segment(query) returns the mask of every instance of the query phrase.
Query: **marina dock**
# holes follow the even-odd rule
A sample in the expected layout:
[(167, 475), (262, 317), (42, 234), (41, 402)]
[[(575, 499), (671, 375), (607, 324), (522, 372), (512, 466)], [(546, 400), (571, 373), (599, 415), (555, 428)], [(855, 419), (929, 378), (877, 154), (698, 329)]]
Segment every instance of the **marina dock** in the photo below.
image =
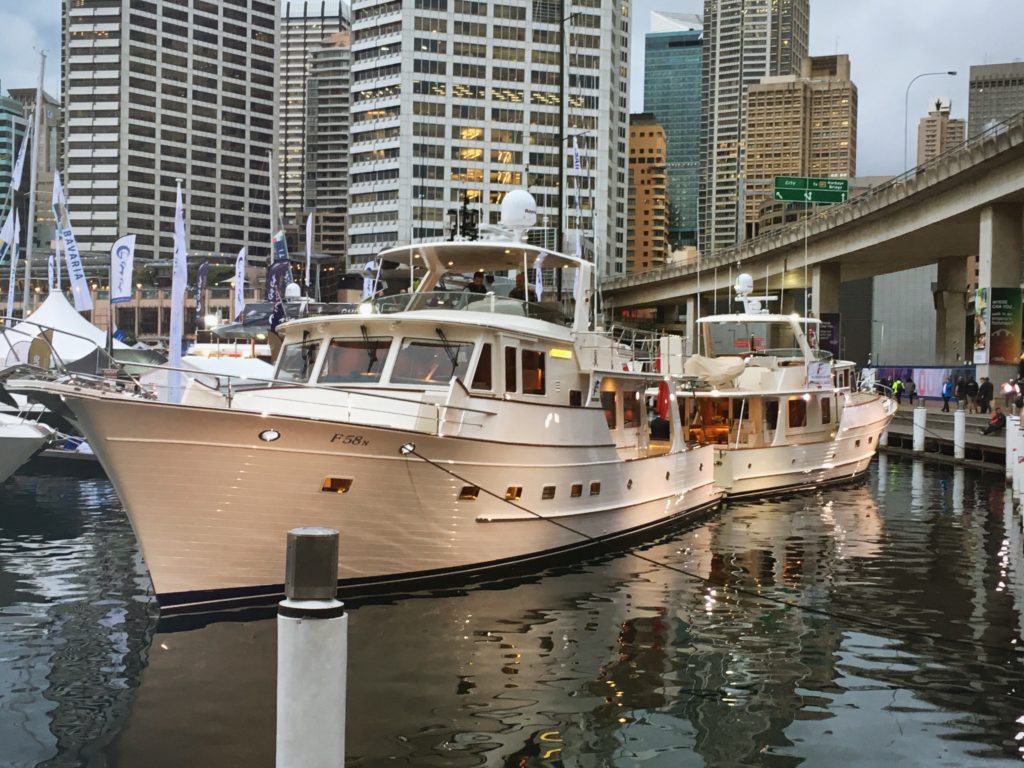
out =
[[(978, 433), (988, 424), (990, 414), (966, 414), (965, 445), (965, 460), (955, 459), (953, 447), (954, 415), (953, 405), (948, 413), (942, 411), (940, 402), (926, 401), (926, 417), (924, 458), (988, 470), (1003, 471), (1005, 464), (1005, 431), (987, 436)], [(898, 410), (888, 428), (888, 445), (881, 446), (879, 450), (902, 455), (913, 455), (913, 408), (905, 401)], [(1004, 412), (1009, 416), (1011, 412), (1004, 408)]]

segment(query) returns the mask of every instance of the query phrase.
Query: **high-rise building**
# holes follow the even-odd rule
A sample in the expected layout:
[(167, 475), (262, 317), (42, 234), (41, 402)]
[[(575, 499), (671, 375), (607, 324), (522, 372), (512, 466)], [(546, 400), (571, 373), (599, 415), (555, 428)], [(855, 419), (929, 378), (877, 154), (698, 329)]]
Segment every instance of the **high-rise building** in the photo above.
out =
[(346, 223), (347, 219), (351, 73), (351, 49), (350, 32), (339, 32), (325, 40), (322, 47), (312, 51), (306, 91), (305, 186), (304, 210), (314, 212), (315, 250), (342, 259), (346, 256)]
[(644, 109), (655, 116), (665, 133), (666, 141), (669, 216), (668, 239), (673, 246), (696, 245), (698, 228), (698, 196), (700, 173), (702, 19), (698, 15), (661, 12), (651, 12), (651, 31), (645, 39)]
[(1004, 121), (1010, 117), (1024, 111), (1024, 62), (1007, 63), (986, 65), (973, 65), (970, 69), (968, 113), (968, 137), (974, 137), (992, 125)]
[(936, 98), (931, 101), (931, 109), (928, 115), (920, 120), (918, 127), (917, 166), (921, 165), (962, 143), (965, 137), (966, 125), (964, 120), (950, 118), (951, 104), (949, 99)]
[(700, 188), (700, 249), (706, 253), (732, 245), (744, 236), (745, 157), (746, 107), (747, 89), (765, 77), (799, 73), (808, 48), (809, 0), (704, 0), (704, 52), (702, 66), (702, 176)]
[[(502, 197), (510, 190), (527, 187), (535, 197), (547, 244), (555, 247), (560, 222), (563, 249), (575, 241), (572, 230), (581, 229), (586, 239), (585, 251), (596, 250), (601, 272), (614, 273), (625, 269), (628, 116), (629, 4), (602, 4), (592, 0), (564, 3), (553, 0), (418, 0), (404, 6), (400, 0), (354, 0), (353, 5), (353, 95), (349, 238), (351, 260), (365, 261), (387, 245), (443, 237), (447, 211), (464, 203), (483, 210), (482, 222), (498, 222)], [(579, 188), (581, 223), (577, 229), (574, 196)], [(579, 172), (574, 171), (573, 136), (579, 145)]]
[(0, 200), (4, 201), (0, 206), (6, 212), (6, 195), (11, 183), (12, 175), (17, 153), (27, 129), (27, 123), (22, 103), (12, 96), (4, 97), (0, 95)]
[(269, 157), (275, 142), (275, 65), (278, 16), (276, 0), (105, 0), (101, 4), (65, 0), (63, 15), (62, 94), (66, 119), (64, 176), (75, 233), (82, 252), (107, 252), (118, 235), (137, 233), (136, 259), (172, 254), (176, 179), (183, 180), (190, 234), (190, 252), (233, 259), (244, 245), (252, 259), (269, 253)]
[(627, 272), (646, 270), (666, 263), (669, 250), (668, 231), (667, 162), (666, 133), (653, 113), (631, 114), (629, 149), (630, 184), (628, 206)]
[(761, 206), (773, 199), (774, 177), (788, 175), (839, 178), (848, 178), (856, 175), (857, 88), (850, 78), (850, 59), (845, 55), (804, 58), (799, 75), (768, 77), (748, 88), (746, 136), (746, 189), (744, 217), (748, 237), (760, 231)]
[(326, 45), (328, 40), (347, 27), (349, 22), (344, 18), (341, 0), (284, 0), (282, 11), (280, 55), (279, 63), (278, 170), (281, 213), (285, 222), (294, 225), (305, 218), (304, 200), (308, 197), (304, 191), (306, 180), (307, 111), (306, 107), (307, 83), (314, 54)]
[[(62, 138), (63, 121), (60, 103), (48, 93), (42, 92), (42, 113), (39, 125), (41, 139), (37, 154), (35, 228), (33, 252), (41, 252), (53, 241), (55, 234), (55, 221), (50, 203), (52, 195), (53, 171), (61, 166)], [(36, 103), (37, 93), (35, 88), (10, 89), (9, 95), (21, 103), (26, 124), (31, 122)], [(22, 188), (27, 189), (30, 171), (27, 158)]]

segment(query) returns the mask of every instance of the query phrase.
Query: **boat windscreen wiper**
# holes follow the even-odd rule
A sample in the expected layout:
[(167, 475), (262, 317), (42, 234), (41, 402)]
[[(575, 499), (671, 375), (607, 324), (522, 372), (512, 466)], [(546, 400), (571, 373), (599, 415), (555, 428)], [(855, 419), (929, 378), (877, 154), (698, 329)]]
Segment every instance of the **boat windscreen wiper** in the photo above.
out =
[(365, 345), (366, 344), (368, 359), (368, 363), (366, 373), (372, 373), (374, 364), (378, 362), (377, 354), (380, 344), (378, 340), (371, 340), (369, 336), (365, 325), (361, 325), (360, 328)]
[(434, 330), (439, 337), (446, 353), (452, 366), (452, 370), (451, 375), (454, 375), (458, 365), (458, 351), (456, 346), (447, 340), (446, 336), (441, 328), (439, 327)]

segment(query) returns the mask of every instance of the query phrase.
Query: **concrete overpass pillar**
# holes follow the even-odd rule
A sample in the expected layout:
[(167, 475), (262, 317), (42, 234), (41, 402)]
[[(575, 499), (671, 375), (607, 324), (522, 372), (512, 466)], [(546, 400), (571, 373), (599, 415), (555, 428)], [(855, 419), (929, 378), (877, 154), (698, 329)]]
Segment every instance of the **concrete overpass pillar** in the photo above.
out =
[(840, 265), (835, 263), (816, 265), (813, 269), (811, 279), (811, 304), (810, 308), (815, 317), (820, 318), (823, 313), (840, 313)]
[[(987, 375), (996, 387), (1003, 381), (1016, 375), (1016, 363), (1021, 352), (1020, 327), (1020, 311), (1021, 259), (1024, 230), (1020, 204), (993, 204), (982, 209), (980, 215), (978, 270), (979, 290), (986, 291), (983, 306), (979, 307), (976, 299), (974, 355), (978, 380)], [(1011, 312), (1008, 299), (1015, 308), (1015, 327), (1008, 316)]]
[(971, 359), (965, 336), (966, 294), (967, 278), (966, 269), (967, 257), (956, 257), (939, 261), (937, 265), (938, 271), (937, 280), (933, 294), (936, 312), (935, 346), (934, 359), (936, 364), (953, 365)]
[(684, 354), (691, 355), (695, 353), (697, 348), (696, 339), (696, 322), (697, 303), (695, 297), (691, 296), (686, 298), (685, 334), (684, 347)]

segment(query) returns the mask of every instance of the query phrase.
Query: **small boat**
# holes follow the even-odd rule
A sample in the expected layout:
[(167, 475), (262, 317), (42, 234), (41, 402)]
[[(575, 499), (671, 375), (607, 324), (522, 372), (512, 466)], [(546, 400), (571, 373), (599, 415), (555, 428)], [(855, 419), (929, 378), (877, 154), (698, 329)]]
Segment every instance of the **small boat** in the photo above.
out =
[(683, 365), (684, 385), (675, 392), (688, 440), (715, 447), (715, 482), (729, 498), (793, 491), (856, 477), (866, 470), (877, 449), (879, 438), (896, 412), (896, 401), (877, 392), (856, 390), (855, 363), (830, 359), (831, 355), (817, 347), (819, 319), (768, 313), (761, 304), (775, 297), (752, 297), (753, 280), (743, 273), (734, 287), (744, 312), (701, 317), (697, 323), (703, 338), (703, 354), (689, 356)]
[[(713, 446), (688, 445), (678, 418), (663, 439), (651, 439), (644, 394), (648, 387), (672, 377), (654, 372), (652, 345), (626, 343), (624, 334), (593, 328), (590, 309), (592, 264), (571, 256), (547, 252), (521, 241), (521, 230), (535, 206), (526, 192), (507, 195), (502, 216), (519, 228), (506, 239), (448, 241), (393, 248), (380, 258), (412, 266), (420, 280), (414, 292), (381, 297), (365, 303), (357, 314), (315, 316), (287, 321), (272, 380), (257, 386), (214, 388), (192, 379), (178, 403), (146, 387), (79, 375), (12, 381), (8, 386), (24, 393), (57, 396), (72, 412), (127, 508), (161, 605), (170, 610), (270, 599), (281, 594), (287, 530), (300, 526), (324, 526), (340, 530), (339, 575), (343, 589), (401, 589), (455, 576), (538, 565), (586, 546), (636, 535), (715, 507), (721, 495), (712, 481)], [(541, 269), (575, 269), (583, 290), (570, 315), (559, 304), (442, 288), (478, 271), (524, 270), (528, 264)]]
[(56, 434), (52, 428), (35, 421), (0, 413), (0, 484), (4, 483), (13, 474), (53, 440)]

